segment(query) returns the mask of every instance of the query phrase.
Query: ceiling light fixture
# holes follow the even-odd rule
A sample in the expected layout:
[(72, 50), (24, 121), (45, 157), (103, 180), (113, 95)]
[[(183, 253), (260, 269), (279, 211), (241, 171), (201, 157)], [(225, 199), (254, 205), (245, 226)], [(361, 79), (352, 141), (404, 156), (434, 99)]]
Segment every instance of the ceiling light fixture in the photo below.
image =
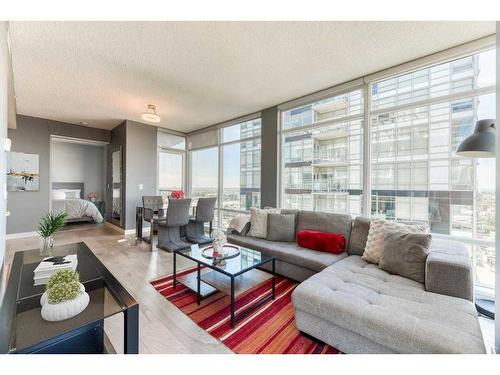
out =
[(160, 122), (160, 117), (157, 111), (157, 106), (153, 104), (148, 104), (147, 106), (147, 110), (143, 113), (142, 114), (142, 119), (149, 122), (158, 123)]

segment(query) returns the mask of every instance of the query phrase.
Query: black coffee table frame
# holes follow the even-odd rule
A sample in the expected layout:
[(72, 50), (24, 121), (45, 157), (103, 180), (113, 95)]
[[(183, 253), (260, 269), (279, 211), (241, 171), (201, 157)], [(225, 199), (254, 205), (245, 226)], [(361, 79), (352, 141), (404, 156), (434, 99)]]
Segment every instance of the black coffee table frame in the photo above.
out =
[[(197, 293), (197, 304), (200, 305), (203, 298), (200, 291), (201, 287), (201, 270), (202, 266), (209, 268), (230, 278), (231, 290), (230, 294), (231, 300), (230, 308), (231, 314), (230, 324), (232, 329), (236, 323), (267, 302), (275, 299), (276, 280), (275, 269), (275, 257), (271, 256), (259, 263), (251, 266), (233, 274), (211, 264), (209, 260), (203, 261), (191, 256), (187, 253), (190, 249), (184, 249), (182, 250), (177, 250), (173, 252), (173, 288), (176, 289), (177, 281), (176, 256), (180, 255), (197, 263), (197, 270), (192, 272), (197, 272), (197, 288), (195, 292)], [(272, 276), (272, 294), (262, 299), (257, 303), (235, 316), (235, 278), (245, 273), (271, 262), (272, 264), (272, 268), (271, 272)]]

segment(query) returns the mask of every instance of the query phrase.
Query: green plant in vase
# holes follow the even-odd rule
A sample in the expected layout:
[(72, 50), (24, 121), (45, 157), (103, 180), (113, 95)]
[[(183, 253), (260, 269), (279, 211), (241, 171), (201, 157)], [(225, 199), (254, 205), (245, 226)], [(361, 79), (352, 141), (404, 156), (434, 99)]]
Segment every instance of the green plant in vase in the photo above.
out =
[(50, 253), (54, 243), (53, 238), (54, 233), (61, 229), (65, 225), (68, 218), (68, 213), (64, 211), (56, 214), (51, 212), (42, 217), (39, 224), (37, 233), (42, 237), (42, 242), (40, 250), (42, 255), (50, 255)]

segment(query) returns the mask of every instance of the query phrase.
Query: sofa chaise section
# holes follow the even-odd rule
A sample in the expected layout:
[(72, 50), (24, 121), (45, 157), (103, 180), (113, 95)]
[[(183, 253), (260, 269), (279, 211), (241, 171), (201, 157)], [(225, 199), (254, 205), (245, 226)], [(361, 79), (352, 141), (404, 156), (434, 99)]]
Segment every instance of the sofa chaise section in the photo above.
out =
[[(485, 353), (485, 348), (475, 308), (469, 299), (471, 284), (458, 282), (453, 286), (449, 285), (443, 290), (452, 295), (429, 292), (427, 285), (396, 275), (392, 275), (365, 261), (360, 256), (352, 255), (328, 267), (300, 284), (292, 294), (297, 328), (301, 331), (317, 338), (347, 353)], [(430, 279), (434, 282), (451, 279), (466, 280), (471, 276), (470, 261), (468, 267), (462, 256), (466, 250), (457, 242), (447, 248), (437, 240), (435, 256), (432, 249), (428, 258), (426, 270), (426, 280)], [(432, 283), (431, 288), (437, 287)]]
[(345, 234), (347, 250), (338, 255), (301, 248), (296, 242), (278, 242), (235, 234), (228, 234), (229, 242), (257, 250), (276, 257), (276, 272), (286, 277), (303, 282), (297, 286), (292, 295), (296, 326), (302, 332), (326, 343), (346, 353), (486, 353), (478, 318), (473, 303), (473, 280), (472, 263), (467, 249), (463, 244), (447, 240), (433, 239), (425, 267), (425, 282), (421, 283), (398, 275), (393, 275), (362, 259), (371, 222), (370, 218), (358, 217), (352, 220), (350, 216), (306, 211), (283, 210), (282, 213), (296, 213), (295, 234), (300, 230), (307, 229)]

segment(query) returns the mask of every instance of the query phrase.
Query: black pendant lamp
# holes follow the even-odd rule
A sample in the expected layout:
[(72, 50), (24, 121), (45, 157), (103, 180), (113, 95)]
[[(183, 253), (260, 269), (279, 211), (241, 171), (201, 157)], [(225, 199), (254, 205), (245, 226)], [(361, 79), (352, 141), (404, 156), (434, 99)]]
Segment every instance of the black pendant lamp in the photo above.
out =
[[(474, 133), (463, 141), (459, 146), (456, 153), (456, 155), (473, 158), (495, 158), (495, 143), (496, 139), (495, 128), (495, 119), (484, 119), (476, 122)], [(495, 319), (495, 301), (487, 298), (476, 298), (475, 301), (476, 308), (479, 313), (492, 319)]]
[(459, 146), (456, 153), (456, 155), (473, 158), (491, 158), (495, 157), (495, 141), (496, 137), (495, 130), (495, 119), (484, 119), (476, 122), (474, 133), (463, 141)]

